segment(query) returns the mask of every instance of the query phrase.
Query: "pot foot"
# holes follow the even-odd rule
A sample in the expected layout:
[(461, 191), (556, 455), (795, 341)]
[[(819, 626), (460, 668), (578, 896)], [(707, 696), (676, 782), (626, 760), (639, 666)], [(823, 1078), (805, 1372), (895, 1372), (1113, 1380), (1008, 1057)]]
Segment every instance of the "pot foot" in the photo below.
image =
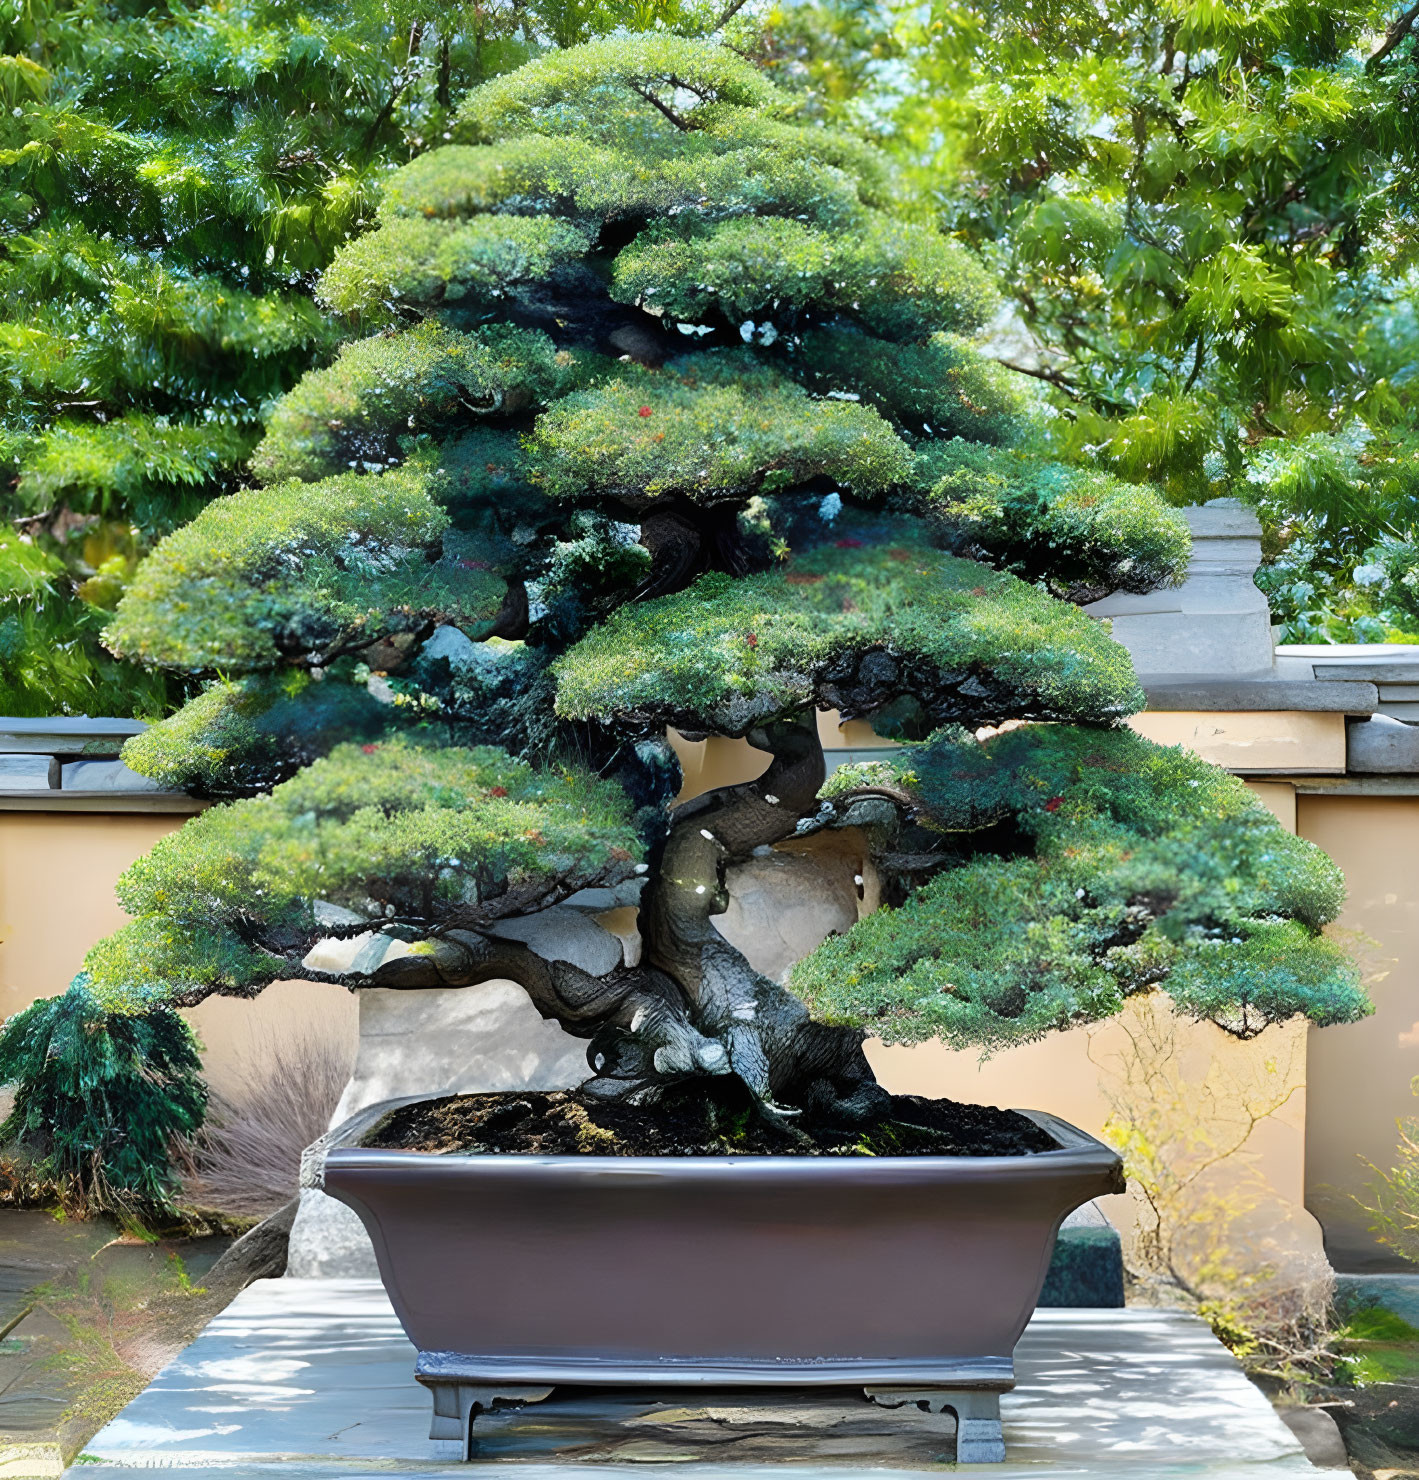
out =
[(462, 1456), (465, 1460), (471, 1457), (472, 1428), (479, 1413), (546, 1400), (553, 1390), (552, 1386), (512, 1385), (482, 1385), (457, 1382), (433, 1382), (423, 1379), (431, 1391), (433, 1403), (430, 1438), (460, 1440), (462, 1447)]
[(871, 1401), (885, 1407), (917, 1406), (932, 1414), (950, 1410), (957, 1419), (956, 1463), (1003, 1463), (1006, 1457), (1001, 1423), (998, 1391), (869, 1387), (863, 1390)]

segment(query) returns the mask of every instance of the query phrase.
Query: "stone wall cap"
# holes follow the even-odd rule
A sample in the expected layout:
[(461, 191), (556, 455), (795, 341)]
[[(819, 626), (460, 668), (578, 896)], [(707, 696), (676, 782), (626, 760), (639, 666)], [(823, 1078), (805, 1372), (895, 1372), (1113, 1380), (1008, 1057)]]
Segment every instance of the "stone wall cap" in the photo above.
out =
[(1379, 708), (1379, 692), (1373, 682), (1352, 681), (1291, 680), (1262, 676), (1252, 678), (1218, 679), (1207, 676), (1139, 675), (1151, 711), (1285, 711), (1328, 712), (1358, 715), (1372, 714)]
[(124, 740), (145, 730), (148, 726), (144, 721), (106, 717), (79, 717), (63, 716), (36, 718), (0, 716), (0, 752), (38, 752), (69, 755), (110, 756), (116, 755)]
[(1357, 680), (1381, 683), (1419, 683), (1419, 652), (1416, 657), (1410, 661), (1348, 662), (1315, 662), (1314, 671), (1317, 680)]
[(1419, 725), (1411, 725), (1390, 716), (1375, 714), (1364, 720), (1355, 720), (1347, 725), (1347, 771), (1356, 774), (1419, 775)]
[(99, 790), (95, 791), (18, 789), (0, 787), (0, 812), (9, 811), (148, 813), (195, 813), (205, 810), (209, 803), (183, 792)]
[(1419, 684), (1419, 644), (1281, 644), (1275, 648), (1275, 660), (1282, 677), (1312, 676), (1317, 680), (1366, 681), (1384, 684)]
[(1412, 655), (1412, 661), (1419, 662), (1419, 644), (1389, 643), (1325, 643), (1305, 644), (1278, 644), (1277, 655), (1335, 661), (1365, 661), (1403, 658), (1405, 654)]

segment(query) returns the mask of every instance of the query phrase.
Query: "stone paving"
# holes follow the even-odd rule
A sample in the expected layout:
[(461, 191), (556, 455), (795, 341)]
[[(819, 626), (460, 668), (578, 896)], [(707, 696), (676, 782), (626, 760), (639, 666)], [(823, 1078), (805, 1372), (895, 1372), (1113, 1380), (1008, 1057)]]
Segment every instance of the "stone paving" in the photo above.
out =
[(48, 1211), (0, 1209), (0, 1480), (46, 1480), (62, 1473), (65, 1458), (109, 1415), (142, 1387), (169, 1357), (180, 1351), (233, 1291), (210, 1293), (195, 1286), (229, 1242), (224, 1237), (147, 1242), (128, 1237), (110, 1219), (66, 1220)]
[[(312, 1480), (390, 1472), (410, 1480), (468, 1473), (454, 1443), (427, 1439), (430, 1399), (412, 1380), (413, 1352), (376, 1281), (287, 1279), (254, 1283), (86, 1447), (74, 1480), (132, 1480), (155, 1467), (187, 1473), (220, 1469), (224, 1480), (281, 1476)], [(1037, 1312), (1017, 1351), (1018, 1387), (1002, 1401), (1008, 1459), (980, 1471), (1003, 1479), (1056, 1480), (1075, 1476), (1295, 1480), (1317, 1476), (1294, 1437), (1200, 1320), (1176, 1311), (1063, 1309)], [(950, 1416), (877, 1409), (849, 1392), (672, 1392), (651, 1396), (622, 1391), (560, 1391), (548, 1403), (478, 1419), (475, 1463), (517, 1464), (520, 1480), (594, 1480), (646, 1462), (687, 1469), (708, 1480), (780, 1475), (784, 1464), (841, 1480), (848, 1471), (939, 1472), (954, 1460), (954, 1421)]]

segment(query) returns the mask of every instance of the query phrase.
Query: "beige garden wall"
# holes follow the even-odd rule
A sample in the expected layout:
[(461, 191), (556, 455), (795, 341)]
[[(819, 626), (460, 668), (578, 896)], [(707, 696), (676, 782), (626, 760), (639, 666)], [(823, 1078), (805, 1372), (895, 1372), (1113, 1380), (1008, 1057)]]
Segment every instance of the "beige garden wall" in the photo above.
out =
[[(9, 1016), (38, 998), (61, 993), (79, 969), (90, 945), (125, 922), (113, 889), (120, 872), (186, 819), (172, 814), (35, 811), (0, 811), (0, 1015)], [(304, 1035), (337, 1036), (352, 1057), (357, 1020), (355, 1000), (340, 987), (281, 982), (254, 1000), (212, 999), (186, 1014), (202, 1040), (208, 1080), (219, 1093), (240, 1093), (250, 1063), (272, 1042), (290, 1043)]]
[(1402, 1115), (1419, 1115), (1419, 1101), (1409, 1088), (1419, 1073), (1419, 796), (1301, 795), (1298, 799), (1299, 831), (1329, 853), (1345, 871), (1349, 898), (1340, 923), (1357, 932), (1356, 947), (1363, 952), (1375, 1015), (1359, 1023), (1311, 1033), (1307, 1133), (1307, 1202), (1325, 1224), (1332, 1258), (1343, 1267), (1360, 1270), (1376, 1264), (1379, 1254), (1356, 1196), (1363, 1200), (1371, 1174), (1365, 1162), (1390, 1167), (1397, 1142), (1395, 1120)]

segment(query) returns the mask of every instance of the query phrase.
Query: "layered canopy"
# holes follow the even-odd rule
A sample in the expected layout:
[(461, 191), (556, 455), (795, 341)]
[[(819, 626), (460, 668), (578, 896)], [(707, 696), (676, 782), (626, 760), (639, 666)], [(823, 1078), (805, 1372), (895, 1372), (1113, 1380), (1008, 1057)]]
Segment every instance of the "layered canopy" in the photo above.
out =
[[(1189, 557), (1186, 524), (1151, 491), (1032, 456), (1027, 396), (971, 342), (995, 304), (979, 265), (904, 209), (891, 169), (867, 144), (795, 118), (793, 101), (727, 48), (659, 34), (619, 37), (547, 56), (471, 93), (453, 139), (391, 176), (376, 229), (340, 250), (319, 291), (349, 322), (351, 342), (277, 405), (252, 468), (271, 486), (223, 500), (158, 548), (117, 612), (110, 639), (125, 652), (219, 682), (125, 752), (136, 769), (240, 802), (194, 820), (124, 876), (123, 900), (138, 919), (90, 955), (93, 991), (118, 1009), (312, 975), (356, 985), (518, 979), (542, 1009), (592, 1038), (592, 1063), (608, 1093), (638, 1093), (667, 1076), (733, 1070), (766, 1099), (862, 1109), (875, 1093), (856, 1029), (994, 1045), (1112, 1012), (1130, 992), (1163, 982), (1181, 1007), (1245, 1033), (1299, 1011), (1329, 1022), (1363, 1010), (1349, 967), (1317, 933), (1339, 905), (1336, 874), (1219, 771), (1113, 728), (1144, 703), (1126, 653), (1072, 603), (1176, 581)], [(824, 1019), (753, 970), (714, 928), (732, 869), (757, 851), (833, 821), (867, 825), (899, 900), (801, 964), (794, 982)], [(642, 867), (639, 958), (600, 945), (579, 959), (505, 941), (506, 920), (568, 899), (619, 905)], [(662, 734), (745, 736), (773, 758), (763, 778), (669, 809), (679, 775)], [(935, 740), (870, 773), (840, 770), (825, 792), (813, 707)], [(967, 731), (1012, 721), (1043, 721), (980, 745)]]

